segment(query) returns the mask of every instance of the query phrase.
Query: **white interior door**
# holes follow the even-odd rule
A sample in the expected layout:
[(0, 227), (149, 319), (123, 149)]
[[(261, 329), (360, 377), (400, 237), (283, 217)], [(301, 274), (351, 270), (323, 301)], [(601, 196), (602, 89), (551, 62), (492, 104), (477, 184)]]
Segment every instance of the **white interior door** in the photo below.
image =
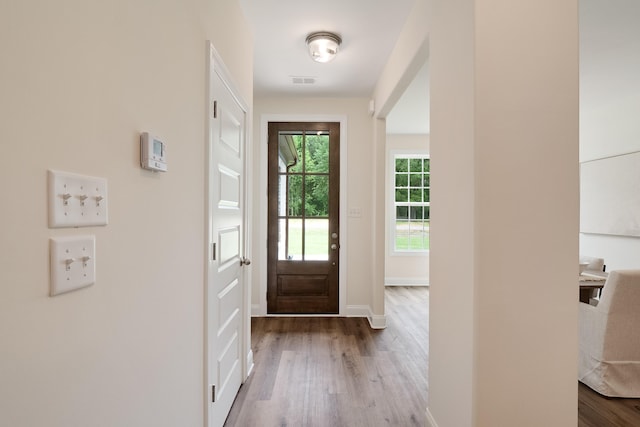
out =
[(245, 220), (245, 165), (246, 113), (219, 73), (220, 67), (212, 56), (209, 71), (208, 158), (208, 244), (207, 281), (207, 329), (208, 425), (214, 427), (223, 425), (246, 372), (243, 363), (247, 330), (246, 325), (248, 314), (244, 303), (247, 293), (245, 282), (244, 232)]

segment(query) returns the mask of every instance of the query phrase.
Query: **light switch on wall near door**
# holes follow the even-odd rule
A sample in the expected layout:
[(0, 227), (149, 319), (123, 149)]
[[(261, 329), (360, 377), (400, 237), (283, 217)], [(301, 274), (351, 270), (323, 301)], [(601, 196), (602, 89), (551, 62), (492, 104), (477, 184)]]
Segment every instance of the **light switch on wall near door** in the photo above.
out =
[(362, 209), (358, 207), (352, 207), (354, 208), (349, 208), (348, 212), (348, 216), (354, 218), (360, 218), (362, 215)]
[(49, 225), (50, 228), (75, 227), (107, 225), (108, 219), (107, 180), (103, 178), (87, 176), (66, 172), (48, 170)]
[(50, 239), (50, 296), (53, 296), (89, 286), (95, 283), (95, 236), (89, 235), (85, 236), (59, 237)]

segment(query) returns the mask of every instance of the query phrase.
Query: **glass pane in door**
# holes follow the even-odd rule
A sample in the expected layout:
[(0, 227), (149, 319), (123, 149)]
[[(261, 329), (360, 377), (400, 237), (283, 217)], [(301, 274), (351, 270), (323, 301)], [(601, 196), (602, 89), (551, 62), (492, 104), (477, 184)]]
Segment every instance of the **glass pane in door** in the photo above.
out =
[(303, 250), (302, 252), (303, 223), (303, 219), (288, 219), (288, 230), (289, 234), (288, 245), (288, 249), (287, 260), (302, 260)]
[(329, 173), (329, 135), (319, 133), (315, 135), (311, 134), (306, 137), (305, 144), (305, 172), (310, 173)]
[(329, 217), (329, 186), (329, 179), (328, 175), (307, 175), (305, 178), (305, 217)]
[(288, 131), (278, 133), (278, 191), (277, 210), (279, 225), (278, 259), (291, 261), (302, 260), (329, 260), (329, 187), (330, 183), (329, 166), (329, 152), (330, 144), (328, 131)]
[(302, 179), (302, 175), (287, 175), (288, 181), (287, 190), (288, 194), (287, 201), (288, 199), (287, 215), (290, 217), (303, 217), (302, 205), (303, 195)]
[(321, 260), (325, 261), (329, 259), (329, 219), (305, 219), (305, 250), (304, 259), (308, 261), (317, 260)]

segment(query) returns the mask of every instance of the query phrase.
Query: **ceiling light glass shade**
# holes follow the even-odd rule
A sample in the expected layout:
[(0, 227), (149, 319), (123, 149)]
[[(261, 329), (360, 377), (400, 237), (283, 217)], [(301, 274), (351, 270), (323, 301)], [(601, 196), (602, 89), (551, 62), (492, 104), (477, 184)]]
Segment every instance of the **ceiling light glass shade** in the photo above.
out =
[(309, 48), (309, 53), (314, 61), (323, 63), (331, 61), (337, 53), (342, 40), (338, 35), (327, 32), (318, 32), (307, 35), (306, 42)]

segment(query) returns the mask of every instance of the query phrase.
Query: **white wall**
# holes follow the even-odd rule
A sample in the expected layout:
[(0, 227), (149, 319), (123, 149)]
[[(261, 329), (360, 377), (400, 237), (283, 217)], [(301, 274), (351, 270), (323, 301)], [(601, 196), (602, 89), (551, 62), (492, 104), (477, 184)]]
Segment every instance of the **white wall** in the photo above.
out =
[[(207, 2), (200, 0), (118, 0), (102, 1), (68, 0), (58, 1), (0, 2), (0, 113), (3, 119), (0, 128), (0, 193), (3, 197), (0, 221), (0, 426), (202, 426), (204, 421), (203, 321), (204, 269), (204, 188), (206, 39), (212, 39), (249, 106), (252, 102), (252, 42), (237, 1)], [(80, 229), (48, 229), (47, 224), (46, 170), (50, 168), (104, 177), (109, 183), (109, 225)], [(87, 289), (49, 298), (48, 238), (86, 233), (96, 235), (97, 283)], [(138, 138), (141, 131), (153, 131), (167, 140), (169, 172), (161, 175), (140, 170)]]
[[(443, 427), (488, 426), (568, 426), (577, 424), (577, 296), (574, 288), (565, 284), (575, 282), (575, 263), (578, 257), (578, 52), (577, 1), (530, 0), (515, 2), (488, 2), (473, 0), (433, 0), (430, 40), (431, 106), (431, 241), (429, 371), (429, 425)], [(532, 265), (545, 265), (544, 280), (530, 272)]]
[[(640, 38), (640, 28), (637, 24), (637, 18), (640, 14), (640, 3), (629, 0), (616, 2), (616, 8), (601, 0), (581, 0), (580, 29), (581, 76), (580, 95), (580, 160), (585, 161), (633, 152), (640, 151), (640, 122), (637, 117), (640, 100), (640, 53), (637, 48)], [(580, 234), (580, 254), (603, 257), (608, 270), (640, 268), (640, 238), (589, 234)]]
[(340, 267), (347, 269), (346, 286), (346, 296), (347, 314), (357, 314), (359, 309), (366, 310), (361, 314), (367, 314), (371, 304), (371, 293), (370, 288), (372, 281), (370, 250), (371, 244), (372, 199), (374, 190), (370, 178), (372, 158), (371, 147), (372, 142), (371, 119), (368, 113), (368, 98), (256, 98), (254, 105), (254, 150), (256, 154), (254, 166), (254, 208), (256, 213), (253, 225), (256, 235), (253, 250), (254, 263), (252, 302), (254, 314), (260, 314), (257, 307), (265, 300), (266, 280), (266, 261), (267, 163), (267, 157), (258, 157), (261, 152), (266, 153), (264, 134), (260, 121), (263, 116), (299, 117), (304, 116), (347, 116), (347, 133), (340, 141), (347, 144), (347, 188), (347, 206), (343, 207), (347, 212), (358, 207), (361, 211), (361, 217), (347, 216), (347, 224), (341, 224), (341, 230), (347, 229), (347, 234), (342, 233), (341, 245), (347, 249), (346, 264)]
[(386, 143), (387, 135), (385, 118), (396, 104), (427, 60), (429, 48), (428, 41), (428, 34), (429, 0), (416, 0), (407, 21), (400, 34), (392, 52), (377, 82), (372, 95), (375, 107), (373, 128), (373, 155), (371, 184), (376, 188), (373, 200), (373, 210), (374, 214), (371, 231), (374, 244), (371, 248), (373, 274), (371, 286), (371, 294), (374, 314), (384, 317), (384, 294), (386, 241), (385, 237), (386, 223), (386, 196), (384, 191), (386, 182)]
[(390, 220), (394, 217), (394, 197), (393, 186), (394, 178), (393, 159), (394, 153), (420, 153), (429, 154), (429, 135), (393, 134), (387, 134), (386, 145), (387, 151), (386, 192), (386, 211), (387, 219), (385, 265), (385, 285), (427, 285), (429, 281), (429, 253), (404, 253), (398, 252), (394, 253), (391, 233), (394, 222)]

